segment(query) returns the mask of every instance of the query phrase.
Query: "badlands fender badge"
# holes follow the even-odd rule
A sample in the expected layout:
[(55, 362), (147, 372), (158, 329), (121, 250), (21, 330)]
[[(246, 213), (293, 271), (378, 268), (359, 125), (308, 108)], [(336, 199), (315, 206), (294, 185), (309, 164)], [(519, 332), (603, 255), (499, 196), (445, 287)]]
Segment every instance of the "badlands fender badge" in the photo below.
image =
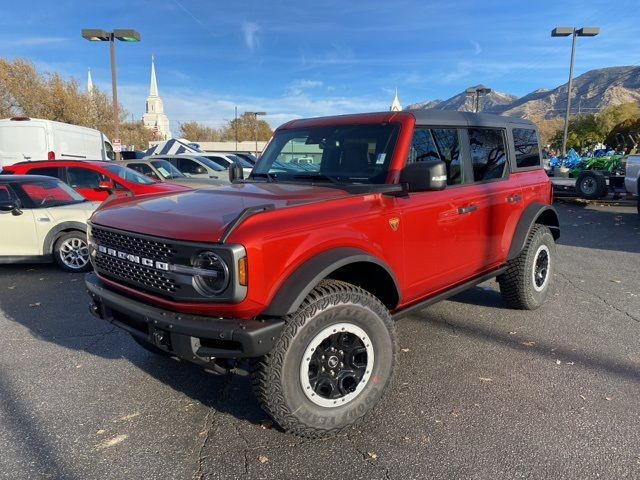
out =
[(393, 231), (397, 231), (399, 227), (400, 221), (398, 217), (394, 217), (394, 218), (389, 219), (389, 224), (391, 228)]

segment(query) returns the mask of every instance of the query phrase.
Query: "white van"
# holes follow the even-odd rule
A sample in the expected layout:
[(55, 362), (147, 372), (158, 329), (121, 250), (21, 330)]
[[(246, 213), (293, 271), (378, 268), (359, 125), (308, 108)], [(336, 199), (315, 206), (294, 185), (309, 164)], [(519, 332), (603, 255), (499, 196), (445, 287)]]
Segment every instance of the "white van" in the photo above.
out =
[(15, 117), (0, 120), (0, 167), (24, 161), (41, 160), (71, 159), (76, 160), (112, 160), (114, 155), (112, 145), (106, 136), (98, 130), (54, 121), (24, 117)]

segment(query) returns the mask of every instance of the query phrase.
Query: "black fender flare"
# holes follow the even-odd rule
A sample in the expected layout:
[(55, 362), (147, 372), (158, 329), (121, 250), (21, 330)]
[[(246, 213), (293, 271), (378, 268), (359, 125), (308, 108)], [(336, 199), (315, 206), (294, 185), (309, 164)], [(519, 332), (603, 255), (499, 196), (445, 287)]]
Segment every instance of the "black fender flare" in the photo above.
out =
[(52, 228), (47, 234), (44, 240), (43, 245), (43, 254), (52, 254), (54, 245), (55, 242), (62, 232), (67, 231), (75, 230), (80, 231), (86, 233), (87, 229), (87, 225), (85, 223), (74, 221), (67, 221), (59, 224)]
[(294, 313), (299, 307), (312, 289), (322, 280), (329, 277), (331, 273), (344, 266), (355, 263), (370, 263), (382, 268), (388, 273), (394, 284), (399, 300), (400, 296), (400, 288), (394, 273), (386, 263), (362, 250), (355, 248), (339, 248), (326, 251), (308, 260), (295, 270), (283, 283), (264, 312), (265, 315), (279, 317)]
[(531, 229), (536, 223), (545, 225), (550, 228), (554, 239), (558, 239), (560, 235), (559, 220), (557, 212), (553, 206), (537, 203), (533, 203), (526, 208), (522, 214), (516, 227), (512, 240), (507, 260), (511, 260), (517, 257), (524, 248), (526, 243), (527, 238)]

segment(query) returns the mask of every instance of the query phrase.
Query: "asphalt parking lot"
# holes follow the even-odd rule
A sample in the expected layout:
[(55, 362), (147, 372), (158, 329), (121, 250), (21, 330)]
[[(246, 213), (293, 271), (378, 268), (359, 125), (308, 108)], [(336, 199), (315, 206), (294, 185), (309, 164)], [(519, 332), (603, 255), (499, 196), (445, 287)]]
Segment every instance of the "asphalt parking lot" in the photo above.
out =
[(588, 204), (560, 202), (562, 235), (552, 297), (544, 307), (531, 313), (505, 309), (493, 281), (399, 321), (401, 352), (395, 385), (383, 404), (361, 425), (336, 438), (314, 441), (298, 439), (272, 427), (252, 396), (246, 376), (218, 377), (185, 363), (147, 353), (122, 332), (90, 316), (82, 276), (64, 273), (49, 265), (1, 266), (0, 276), (0, 478), (122, 479), (127, 478), (375, 479), (446, 478), (510, 479), (517, 478), (640, 478), (640, 220), (631, 204)]

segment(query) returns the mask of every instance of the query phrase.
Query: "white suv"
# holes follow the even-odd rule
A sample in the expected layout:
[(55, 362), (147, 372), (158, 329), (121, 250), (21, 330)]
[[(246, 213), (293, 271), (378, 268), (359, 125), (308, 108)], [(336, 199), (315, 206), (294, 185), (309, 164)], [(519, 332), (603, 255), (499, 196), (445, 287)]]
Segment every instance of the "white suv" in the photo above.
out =
[(40, 263), (55, 260), (62, 269), (73, 272), (79, 272), (91, 270), (86, 234), (86, 222), (100, 202), (90, 202), (70, 187), (56, 178), (36, 175), (0, 175), (0, 260), (0, 264), (13, 263)]

